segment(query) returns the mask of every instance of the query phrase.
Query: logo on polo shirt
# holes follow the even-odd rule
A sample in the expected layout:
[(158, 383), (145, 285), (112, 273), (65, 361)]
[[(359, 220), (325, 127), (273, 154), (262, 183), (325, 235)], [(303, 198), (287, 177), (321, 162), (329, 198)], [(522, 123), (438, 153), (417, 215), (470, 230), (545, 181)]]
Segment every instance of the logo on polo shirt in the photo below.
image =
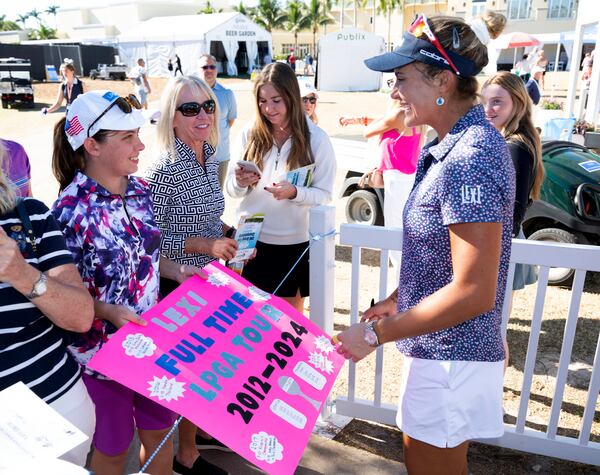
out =
[(464, 184), (461, 189), (462, 204), (481, 204), (481, 186), (479, 185), (473, 186)]

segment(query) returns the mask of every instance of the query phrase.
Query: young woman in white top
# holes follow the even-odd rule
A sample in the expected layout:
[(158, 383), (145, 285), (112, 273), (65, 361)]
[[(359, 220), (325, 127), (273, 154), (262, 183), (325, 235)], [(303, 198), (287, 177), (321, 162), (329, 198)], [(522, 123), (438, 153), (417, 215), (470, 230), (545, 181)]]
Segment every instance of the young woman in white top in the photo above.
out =
[[(278, 289), (279, 284), (309, 244), (308, 213), (312, 206), (324, 204), (331, 200), (336, 168), (334, 152), (329, 138), (325, 132), (309, 120), (304, 112), (297, 80), (291, 68), (284, 63), (271, 63), (264, 68), (255, 83), (256, 117), (255, 122), (243, 131), (238, 148), (238, 159), (255, 163), (261, 174), (238, 167), (231, 169), (226, 182), (226, 190), (231, 197), (243, 199), (239, 207), (240, 214), (264, 213), (265, 217), (257, 248), (256, 258), (246, 263), (242, 276), (264, 290), (283, 297), (299, 311), (303, 312), (303, 302), (309, 291), (308, 264), (308, 252), (304, 255), (299, 264)], [(293, 185), (286, 180), (287, 172), (311, 164), (315, 165), (312, 181), (309, 186)]]

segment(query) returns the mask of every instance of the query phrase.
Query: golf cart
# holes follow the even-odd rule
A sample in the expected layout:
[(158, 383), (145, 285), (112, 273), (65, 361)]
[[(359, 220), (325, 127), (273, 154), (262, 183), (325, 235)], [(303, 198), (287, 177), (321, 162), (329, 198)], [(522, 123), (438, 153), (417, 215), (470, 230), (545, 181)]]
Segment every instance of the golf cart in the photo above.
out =
[(112, 80), (125, 80), (127, 77), (127, 66), (124, 64), (98, 64), (97, 69), (92, 69), (89, 73), (89, 77), (93, 80), (97, 79)]
[(32, 87), (30, 71), (31, 67), (29, 60), (11, 57), (9, 58), (0, 58), (0, 91), (2, 108), (5, 109), (14, 104), (23, 104), (29, 108), (34, 108), (34, 92)]
[[(523, 223), (524, 233), (529, 240), (600, 245), (600, 157), (587, 148), (571, 142), (559, 141), (547, 141), (542, 144), (542, 158), (545, 168), (546, 176), (541, 188), (540, 199), (535, 201), (527, 210)], [(366, 152), (364, 142), (332, 139), (338, 160), (342, 157), (344, 162), (349, 161), (348, 171), (345, 178), (340, 195), (349, 197), (346, 206), (346, 217), (348, 222), (373, 225), (383, 225), (384, 220), (382, 210), (385, 197), (382, 189), (359, 188), (357, 184), (360, 177), (369, 167), (365, 165), (365, 160), (359, 161), (358, 157)], [(552, 268), (549, 273), (549, 283), (555, 285), (564, 285), (571, 282), (575, 270), (564, 268)], [(336, 141), (344, 143), (340, 146)]]
[[(541, 189), (540, 199), (533, 202), (527, 211), (523, 223), (524, 233), (529, 240), (600, 245), (600, 157), (585, 147), (571, 142), (557, 141), (543, 142), (542, 155), (546, 176)], [(549, 283), (556, 285), (569, 284), (574, 274), (574, 270), (565, 268), (551, 268), (549, 275)]]

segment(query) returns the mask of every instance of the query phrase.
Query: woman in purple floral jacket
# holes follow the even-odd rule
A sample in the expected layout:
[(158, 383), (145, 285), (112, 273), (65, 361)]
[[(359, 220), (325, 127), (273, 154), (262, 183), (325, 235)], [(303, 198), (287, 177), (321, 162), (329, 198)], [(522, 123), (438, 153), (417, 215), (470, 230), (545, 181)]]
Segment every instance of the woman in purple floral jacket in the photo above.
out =
[[(144, 120), (132, 98), (122, 98), (109, 91), (92, 91), (78, 97), (69, 108), (66, 118), (58, 122), (54, 132), (53, 170), (60, 184), (61, 193), (53, 208), (53, 213), (63, 230), (67, 243), (87, 289), (94, 298), (95, 317), (91, 330), (79, 337), (69, 348), (76, 360), (84, 367), (114, 332), (129, 321), (145, 325), (140, 315), (158, 302), (159, 272), (179, 282), (200, 270), (196, 267), (178, 264), (160, 257), (160, 233), (154, 217), (150, 190), (146, 182), (130, 175), (137, 171), (139, 153), (145, 148), (137, 133)], [(84, 381), (96, 407), (96, 428), (93, 441), (94, 450), (90, 468), (98, 475), (123, 473), (127, 451), (137, 427), (142, 446), (139, 460), (143, 463), (163, 439), (173, 422), (175, 414), (160, 405), (97, 373), (85, 368)], [(158, 453), (147, 469), (152, 474), (171, 474), (172, 447), (169, 441)]]

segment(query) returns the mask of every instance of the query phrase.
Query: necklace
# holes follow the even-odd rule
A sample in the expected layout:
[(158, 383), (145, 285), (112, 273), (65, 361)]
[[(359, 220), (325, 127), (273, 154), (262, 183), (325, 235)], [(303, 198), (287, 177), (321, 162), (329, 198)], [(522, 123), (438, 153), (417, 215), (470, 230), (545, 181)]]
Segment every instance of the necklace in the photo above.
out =
[(277, 128), (279, 129), (273, 130), (273, 138), (276, 144), (279, 150), (291, 135), (291, 131), (288, 130), (282, 127)]

